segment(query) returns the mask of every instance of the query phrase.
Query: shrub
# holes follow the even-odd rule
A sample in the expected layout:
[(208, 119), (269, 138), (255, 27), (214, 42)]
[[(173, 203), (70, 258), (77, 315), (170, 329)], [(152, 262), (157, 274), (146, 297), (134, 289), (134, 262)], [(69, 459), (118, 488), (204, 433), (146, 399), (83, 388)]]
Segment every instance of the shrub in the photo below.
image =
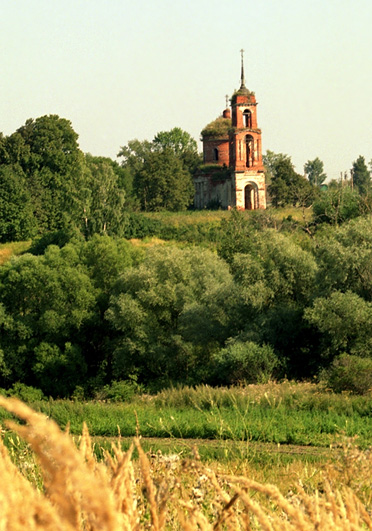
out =
[(31, 248), (29, 250), (30, 253), (37, 256), (42, 255), (46, 252), (45, 251), (49, 245), (55, 245), (61, 248), (68, 244), (70, 242), (74, 242), (83, 241), (83, 237), (79, 230), (74, 227), (67, 227), (67, 228), (52, 232), (48, 232), (38, 237), (33, 240)]
[(104, 386), (101, 390), (96, 393), (96, 398), (103, 400), (108, 400), (114, 402), (124, 401), (128, 401), (132, 399), (135, 394), (139, 394), (143, 391), (143, 387), (136, 382), (136, 377), (132, 377), (131, 379), (127, 380), (114, 381), (109, 385)]
[(274, 369), (278, 367), (279, 362), (272, 348), (268, 345), (259, 345), (251, 341), (244, 342), (242, 341), (232, 341), (226, 348), (222, 349), (215, 354), (212, 361), (215, 368), (215, 380), (220, 384), (234, 384), (243, 382), (248, 383), (263, 383), (269, 381), (273, 375)]
[(351, 219), (358, 217), (360, 214), (360, 197), (358, 192), (348, 187), (339, 187), (322, 192), (317, 200), (313, 203), (313, 211), (316, 223), (320, 223), (323, 222), (337, 225)]
[(152, 219), (142, 214), (142, 213), (134, 212), (127, 214), (123, 229), (123, 237), (127, 239), (151, 237), (159, 234), (159, 233), (163, 227), (163, 224), (160, 220)]
[(6, 395), (9, 396), (16, 397), (26, 402), (33, 402), (43, 400), (45, 397), (43, 393), (40, 389), (30, 386), (25, 385), (25, 384), (20, 382), (16, 382), (10, 389), (6, 391)]
[(336, 392), (349, 391), (355, 394), (364, 394), (372, 389), (372, 358), (364, 358), (354, 355), (342, 354), (334, 359), (329, 369), (323, 372), (322, 376), (329, 388)]

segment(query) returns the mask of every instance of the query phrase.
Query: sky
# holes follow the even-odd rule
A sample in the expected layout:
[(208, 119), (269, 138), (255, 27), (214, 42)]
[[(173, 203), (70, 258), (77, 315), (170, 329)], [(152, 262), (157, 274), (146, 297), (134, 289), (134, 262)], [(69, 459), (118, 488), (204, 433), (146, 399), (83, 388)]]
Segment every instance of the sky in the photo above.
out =
[(258, 123), (262, 131), (263, 153), (267, 150), (290, 155), (297, 171), (302, 174), (305, 162), (319, 157), (330, 180), (351, 169), (354, 160), (361, 154), (369, 162), (372, 158), (372, 0), (125, 0), (0, 0), (0, 131), (9, 136), (30, 118), (53, 114), (69, 119), (79, 136), (80, 148), (85, 152), (115, 159), (121, 147), (133, 139), (150, 140), (159, 132), (179, 127), (190, 133), (200, 143), (200, 131), (223, 112), (226, 100), (240, 85), (240, 49), (244, 49), (246, 87), (255, 92), (258, 103)]

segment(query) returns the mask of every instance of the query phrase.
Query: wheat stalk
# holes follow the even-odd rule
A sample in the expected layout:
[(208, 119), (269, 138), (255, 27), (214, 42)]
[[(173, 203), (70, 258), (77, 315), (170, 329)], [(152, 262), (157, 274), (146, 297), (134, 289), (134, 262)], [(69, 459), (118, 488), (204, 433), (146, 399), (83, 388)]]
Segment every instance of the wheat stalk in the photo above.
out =
[[(249, 530), (280, 531), (359, 531), (372, 528), (372, 521), (368, 508), (364, 506), (350, 487), (336, 489), (326, 480), (323, 485), (324, 492), (309, 494), (300, 486), (291, 498), (285, 497), (275, 485), (263, 484), (243, 476), (218, 474), (203, 465), (199, 459), (162, 471), (163, 477), (155, 479), (155, 464), (150, 462), (137, 437), (127, 452), (122, 451), (120, 441), (112, 445), (112, 453), (104, 452), (105, 462), (97, 462), (89, 433), (85, 424), (78, 449), (69, 433), (62, 432), (54, 422), (37, 413), (18, 400), (0, 397), (0, 405), (26, 422), (23, 426), (9, 421), (9, 426), (29, 443), (40, 464), (44, 480), (44, 491), (40, 492), (32, 486), (13, 464), (5, 447), (0, 440), (0, 531), (127, 531), (181, 529), (185, 531)], [(182, 473), (187, 477), (187, 484), (196, 473), (202, 496), (207, 495), (210, 512), (203, 507), (203, 498), (193, 499), (191, 485), (189, 495), (186, 487), (181, 487)], [(133, 460), (133, 451), (136, 446), (139, 454), (138, 466)], [(178, 487), (179, 496), (175, 496), (175, 487)]]

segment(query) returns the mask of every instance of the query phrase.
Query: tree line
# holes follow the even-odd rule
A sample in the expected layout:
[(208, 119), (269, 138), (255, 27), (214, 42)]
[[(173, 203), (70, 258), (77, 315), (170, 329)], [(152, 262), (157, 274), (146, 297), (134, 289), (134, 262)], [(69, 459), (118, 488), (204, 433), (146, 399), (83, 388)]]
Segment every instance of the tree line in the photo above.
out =
[(121, 164), (109, 158), (83, 154), (78, 145), (78, 136), (69, 121), (54, 115), (29, 120), (14, 133), (8, 136), (0, 135), (0, 242), (28, 239), (36, 235), (58, 230), (77, 229), (87, 238), (95, 234), (120, 234), (124, 223), (125, 211), (138, 210), (183, 210), (191, 205), (194, 193), (192, 173), (200, 162), (196, 143), (189, 134), (178, 128), (157, 134), (152, 142), (133, 140), (120, 149)]
[(372, 343), (370, 331), (372, 324), (372, 217), (359, 217), (338, 227), (331, 226), (311, 237), (304, 232), (288, 232), (284, 223), (282, 230), (259, 227), (254, 217), (234, 212), (220, 222), (214, 244), (205, 240), (203, 245), (167, 244), (151, 247), (136, 247), (123, 238), (95, 235), (89, 241), (75, 235), (67, 244), (49, 245), (41, 252), (36, 248), (2, 266), (0, 272), (0, 386), (8, 388), (18, 381), (39, 388), (49, 396), (71, 396), (78, 387), (85, 396), (93, 396), (97, 389), (116, 381), (134, 381), (150, 390), (177, 383), (222, 385), (262, 381), (272, 378), (307, 378), (317, 376), (344, 356), (353, 363), (372, 359)]
[[(186, 132), (176, 127), (169, 131), (159, 132), (152, 141), (130, 140), (126, 146), (121, 147), (118, 156), (120, 163), (109, 158), (84, 154), (79, 148), (77, 135), (69, 121), (54, 115), (29, 120), (14, 133), (8, 136), (0, 135), (0, 242), (29, 239), (52, 231), (65, 230), (76, 230), (88, 238), (95, 234), (124, 235), (129, 212), (166, 210), (173, 211), (184, 210), (192, 206), (194, 194), (193, 175), (203, 167), (196, 141)], [(305, 208), (317, 204), (315, 211), (326, 220), (333, 216), (338, 221), (369, 209), (370, 201), (371, 178), (364, 157), (360, 156), (353, 164), (349, 179), (331, 183), (329, 187), (333, 192), (321, 194), (320, 187), (326, 177), (319, 157), (304, 165), (304, 175), (297, 174), (289, 155), (267, 152), (264, 158), (269, 197), (272, 206), (279, 207), (290, 204)]]

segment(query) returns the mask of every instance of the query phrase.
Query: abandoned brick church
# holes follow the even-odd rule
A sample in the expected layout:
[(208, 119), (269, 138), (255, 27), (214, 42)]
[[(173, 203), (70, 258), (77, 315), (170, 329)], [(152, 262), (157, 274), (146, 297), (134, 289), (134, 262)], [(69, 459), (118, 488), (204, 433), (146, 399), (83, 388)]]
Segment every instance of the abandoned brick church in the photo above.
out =
[(221, 116), (206, 126), (201, 133), (203, 145), (203, 165), (200, 171), (195, 177), (195, 195), (194, 206), (198, 209), (215, 207), (226, 208), (234, 208), (245, 210), (266, 209), (266, 193), (264, 169), (262, 158), (261, 132), (257, 124), (257, 105), (255, 94), (246, 88), (244, 77), (243, 50), (241, 52), (241, 86), (233, 95), (231, 99), (231, 108), (226, 108)]

